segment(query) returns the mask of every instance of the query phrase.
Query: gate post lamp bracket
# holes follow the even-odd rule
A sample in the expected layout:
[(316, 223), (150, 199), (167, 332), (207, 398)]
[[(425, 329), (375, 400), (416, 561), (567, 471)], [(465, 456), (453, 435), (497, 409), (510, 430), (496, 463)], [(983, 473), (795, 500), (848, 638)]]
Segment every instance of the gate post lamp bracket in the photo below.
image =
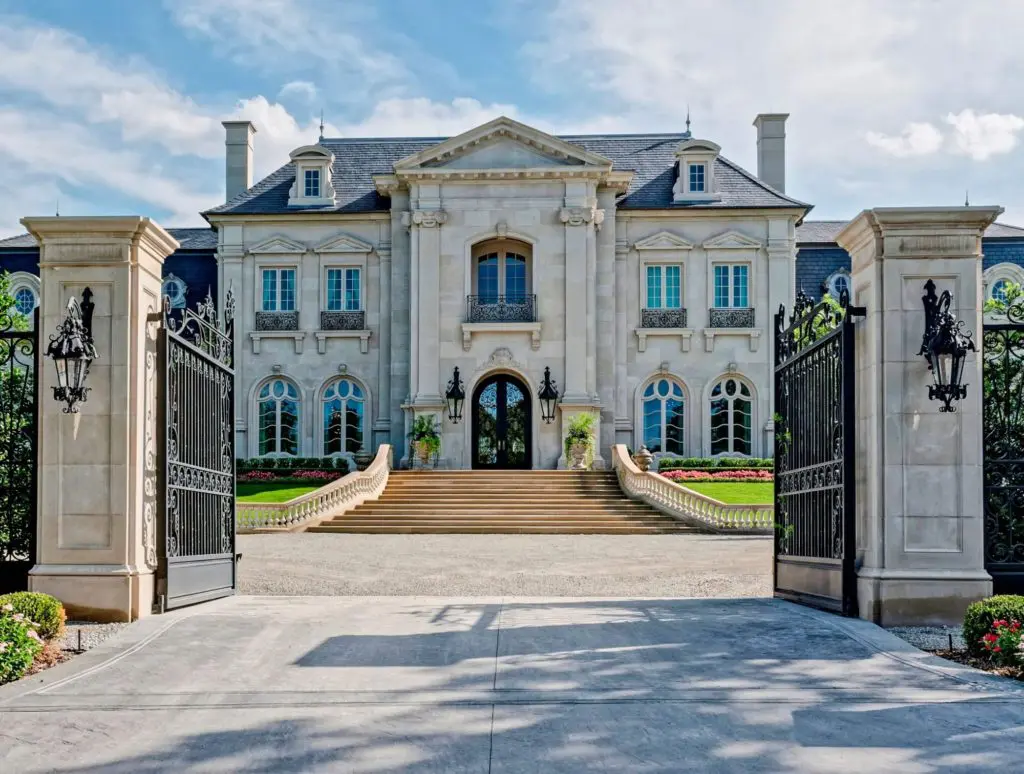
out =
[(939, 408), (940, 412), (955, 412), (953, 403), (966, 397), (968, 385), (962, 384), (963, 370), (967, 353), (976, 349), (971, 332), (963, 330), (965, 323), (957, 318), (949, 311), (952, 301), (952, 294), (947, 289), (936, 297), (934, 280), (929, 279), (924, 286), (925, 294), (922, 298), (925, 312), (925, 330), (919, 355), (924, 355), (933, 379), (933, 384), (929, 386), (929, 400), (940, 400), (944, 405)]
[(459, 369), (456, 365), (453, 370), (453, 376), (448, 384), (445, 396), (448, 408), (449, 419), (456, 425), (462, 417), (465, 394), (463, 383), (460, 377)]
[(93, 293), (87, 286), (82, 293), (82, 302), (72, 296), (68, 301), (66, 314), (59, 325), (56, 334), (51, 336), (46, 355), (54, 360), (57, 373), (57, 385), (52, 387), (54, 399), (65, 404), (64, 413), (79, 413), (78, 404), (86, 401), (89, 388), (86, 383), (92, 361), (97, 357), (92, 332), (92, 320), (94, 305), (91, 300)]
[(551, 378), (550, 371), (550, 367), (545, 367), (544, 378), (538, 396), (541, 408), (542, 419), (549, 424), (554, 420), (555, 414), (555, 409), (559, 394), (555, 383)]

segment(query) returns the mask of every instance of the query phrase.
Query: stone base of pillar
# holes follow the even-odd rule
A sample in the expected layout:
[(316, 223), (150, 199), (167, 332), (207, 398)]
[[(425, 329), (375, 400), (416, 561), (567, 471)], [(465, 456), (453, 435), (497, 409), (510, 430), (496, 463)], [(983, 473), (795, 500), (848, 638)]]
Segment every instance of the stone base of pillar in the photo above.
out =
[(155, 575), (150, 571), (140, 572), (134, 568), (111, 565), (38, 565), (31, 570), (29, 577), (29, 590), (54, 596), (61, 601), (70, 619), (110, 622), (129, 622), (151, 614), (155, 592)]
[(943, 625), (960, 625), (968, 605), (992, 594), (992, 579), (985, 571), (929, 570), (919, 571), (897, 570), (862, 570), (858, 577), (858, 600), (860, 617), (882, 626)]

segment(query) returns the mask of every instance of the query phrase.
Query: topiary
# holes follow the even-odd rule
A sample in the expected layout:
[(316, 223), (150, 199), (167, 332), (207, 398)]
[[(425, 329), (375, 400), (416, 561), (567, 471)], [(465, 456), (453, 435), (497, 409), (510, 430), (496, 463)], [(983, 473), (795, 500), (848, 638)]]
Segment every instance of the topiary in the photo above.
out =
[(43, 642), (37, 633), (34, 624), (19, 613), (13, 612), (9, 604), (0, 608), (0, 685), (21, 678), (32, 664), (36, 656), (43, 649)]
[(963, 637), (970, 655), (983, 657), (987, 654), (981, 643), (982, 637), (991, 631), (993, 622), (1002, 618), (1010, 622), (1014, 620), (1024, 623), (1024, 595), (998, 595), (971, 604), (965, 613), (963, 627)]
[(17, 592), (0, 596), (0, 610), (6, 605), (11, 605), (14, 614), (21, 614), (37, 625), (36, 629), (39, 635), (48, 641), (63, 635), (66, 616), (62, 603), (56, 598), (46, 594), (35, 592)]

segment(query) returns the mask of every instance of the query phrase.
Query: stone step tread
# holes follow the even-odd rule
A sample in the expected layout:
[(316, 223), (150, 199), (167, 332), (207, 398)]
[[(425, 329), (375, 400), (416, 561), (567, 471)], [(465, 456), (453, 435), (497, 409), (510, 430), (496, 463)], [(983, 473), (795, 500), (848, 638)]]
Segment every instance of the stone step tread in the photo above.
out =
[(582, 522), (600, 520), (613, 520), (634, 523), (659, 521), (669, 523), (674, 521), (669, 517), (655, 513), (643, 514), (595, 513), (587, 514), (566, 514), (556, 515), (540, 512), (512, 514), (495, 511), (472, 514), (458, 514), (403, 512), (383, 513), (359, 513), (353, 512), (333, 517), (322, 523), (337, 522), (350, 522), (356, 520), (371, 520), (382, 522), (412, 519), (416, 520), (469, 522), (494, 520), (513, 521), (548, 521), (552, 522), (565, 521)]
[(669, 526), (663, 527), (628, 526), (624, 527), (600, 526), (594, 527), (537, 525), (509, 527), (479, 526), (441, 526), (349, 525), (311, 527), (307, 532), (320, 533), (425, 534), (624, 534), (669, 534), (694, 532), (691, 528)]

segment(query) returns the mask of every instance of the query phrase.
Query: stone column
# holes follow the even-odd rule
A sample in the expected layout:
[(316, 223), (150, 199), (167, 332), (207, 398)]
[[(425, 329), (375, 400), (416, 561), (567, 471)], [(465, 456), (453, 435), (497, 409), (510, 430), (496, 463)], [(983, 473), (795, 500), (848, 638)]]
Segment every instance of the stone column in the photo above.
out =
[(924, 333), (923, 288), (928, 279), (954, 294), (953, 310), (979, 341), (982, 327), (981, 236), (1003, 209), (995, 207), (956, 208), (880, 208), (863, 212), (838, 235), (838, 243), (851, 253), (854, 303), (867, 308), (867, 318), (856, 325), (857, 417), (856, 425), (858, 597), (861, 616), (882, 625), (959, 623), (967, 604), (992, 593), (991, 577), (985, 572), (982, 475), (982, 363), (980, 353), (970, 353), (963, 372), (968, 396), (956, 404), (956, 413), (939, 413), (939, 402), (927, 399), (931, 378), (924, 357), (918, 354)]
[(602, 437), (598, 440), (601, 451), (610, 450), (615, 441), (616, 395), (616, 352), (617, 336), (615, 328), (616, 318), (615, 290), (616, 286), (616, 249), (615, 190), (602, 190), (598, 195), (598, 205), (605, 216), (596, 237), (596, 391), (596, 395), (602, 407)]
[[(217, 310), (224, 310), (228, 290), (232, 290), (236, 304), (235, 321), (235, 336), (233, 358), (236, 385), (248, 385), (244, 365), (246, 361), (243, 348), (249, 344), (247, 333), (251, 328), (255, 315), (252, 306), (252, 293), (243, 293), (243, 288), (253, 287), (243, 278), (244, 258), (241, 228), (222, 228), (216, 257), (218, 266), (218, 291)], [(236, 457), (243, 458), (249, 456), (247, 429), (247, 400), (236, 400), (235, 416), (236, 442)], [(228, 241), (227, 237), (232, 237), (238, 241)]]
[(391, 416), (391, 362), (392, 358), (391, 337), (392, 320), (391, 315), (391, 277), (392, 271), (391, 250), (390, 242), (386, 245), (381, 245), (378, 249), (380, 271), (379, 304), (379, 328), (377, 416), (374, 426), (374, 436), (373, 449), (382, 444), (390, 442)]
[(629, 327), (628, 264), (629, 247), (627, 240), (617, 237), (615, 245), (615, 290), (614, 294), (615, 310), (615, 443), (633, 445), (633, 427), (628, 408), (628, 345)]
[(145, 217), (46, 217), (21, 220), (40, 245), (41, 300), (41, 342), (58, 327), (69, 299), (90, 287), (95, 305), (93, 329), (97, 354), (88, 378), (90, 393), (77, 414), (64, 414), (51, 393), (57, 377), (41, 343), (37, 367), (40, 375), (39, 510), (37, 563), (30, 573), (30, 588), (60, 598), (71, 616), (99, 620), (132, 620), (152, 612), (155, 591), (156, 545), (156, 514), (157, 416), (156, 327), (146, 316), (160, 310), (162, 263), (179, 245), (166, 231)]
[(395, 188), (391, 192), (392, 209), (391, 218), (391, 349), (387, 356), (390, 366), (390, 396), (391, 442), (395, 449), (401, 450), (399, 465), (406, 461), (408, 445), (406, 439), (405, 412), (401, 406), (411, 400), (410, 381), (411, 362), (410, 315), (411, 286), (410, 281), (410, 259), (411, 245), (409, 224), (406, 224), (409, 195), (407, 191)]
[(417, 311), (418, 318), (414, 324), (414, 333), (417, 341), (416, 392), (413, 402), (415, 406), (435, 408), (442, 403), (439, 384), (440, 274), (441, 227), (447, 219), (447, 214), (442, 211), (414, 210), (411, 217), (414, 234), (414, 274), (417, 279), (413, 306)]

